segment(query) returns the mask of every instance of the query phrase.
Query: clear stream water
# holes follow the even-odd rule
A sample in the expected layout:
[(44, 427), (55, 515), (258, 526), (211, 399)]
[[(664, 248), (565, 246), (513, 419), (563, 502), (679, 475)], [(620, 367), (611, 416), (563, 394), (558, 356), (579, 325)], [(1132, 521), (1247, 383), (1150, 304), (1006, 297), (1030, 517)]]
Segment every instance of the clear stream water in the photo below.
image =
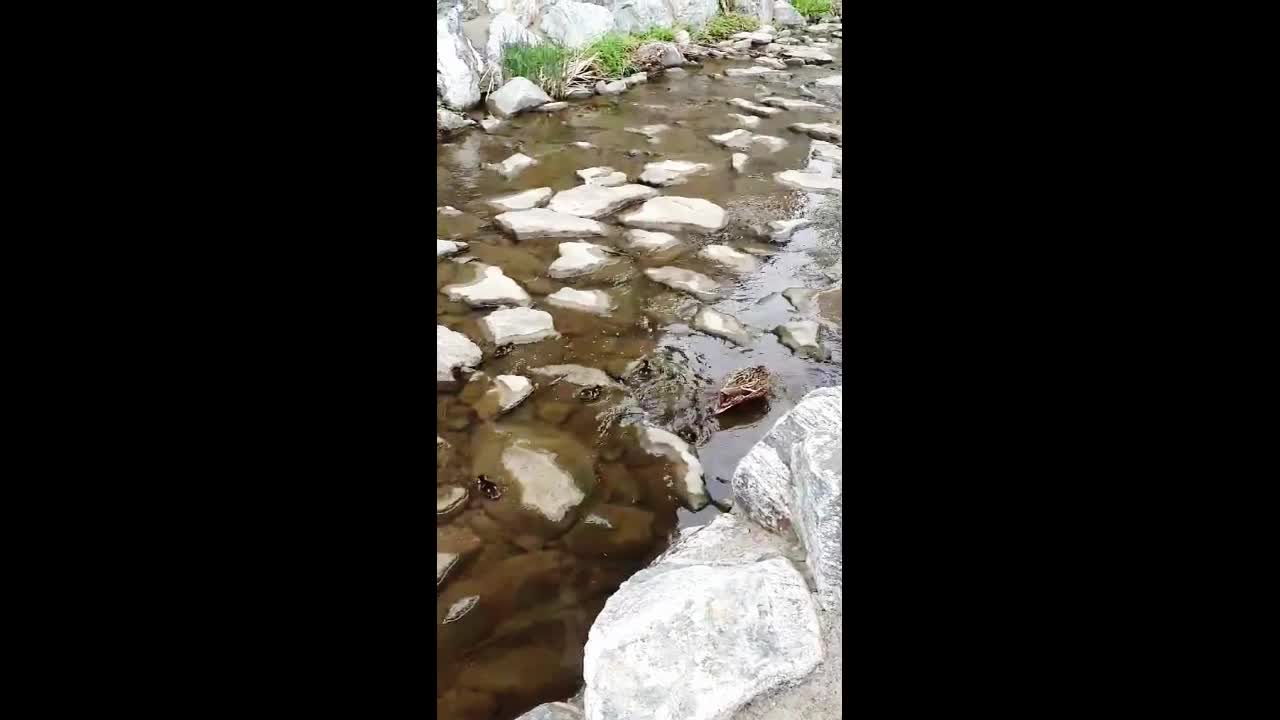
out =
[[(720, 512), (713, 505), (691, 514), (672, 496), (672, 466), (640, 450), (620, 420), (644, 417), (693, 441), (712, 497), (727, 500), (732, 469), (778, 418), (811, 389), (842, 384), (842, 334), (838, 291), (820, 296), (816, 309), (799, 310), (780, 295), (786, 288), (838, 288), (841, 268), (840, 200), (787, 189), (773, 180), (773, 172), (806, 167), (810, 139), (785, 127), (794, 122), (840, 122), (840, 114), (790, 111), (762, 120), (751, 132), (785, 138), (789, 145), (773, 155), (754, 147), (746, 172), (738, 176), (729, 166), (730, 153), (706, 138), (738, 127), (726, 98), (777, 95), (841, 107), (841, 88), (810, 87), (817, 98), (798, 92), (797, 85), (842, 72), (839, 46), (831, 65), (790, 68), (793, 80), (772, 82), (709, 75), (752, 63), (709, 59), (683, 76), (657, 77), (617, 97), (594, 97), (555, 114), (520, 114), (491, 135), (475, 129), (437, 146), (437, 206), (453, 206), (463, 215), (437, 214), (437, 237), (471, 243), (465, 255), (501, 268), (533, 296), (532, 308), (549, 311), (561, 338), (513, 347), (506, 355), (485, 340), (477, 320), (487, 314), (436, 293), (436, 321), (474, 339), (485, 352), (479, 370), (489, 376), (520, 373), (535, 381), (535, 392), (517, 408), (495, 420), (478, 405), (481, 384), (436, 392), (437, 428), (446, 445), (437, 449), (437, 488), (466, 488), (466, 506), (437, 521), (437, 548), (462, 555), (437, 590), (437, 711), (446, 720), (510, 720), (538, 703), (569, 697), (579, 690), (583, 649), (592, 620), (618, 585), (664, 550), (680, 527), (703, 524)], [(629, 258), (593, 275), (557, 281), (546, 276), (561, 239), (515, 240), (498, 229), (484, 199), (541, 186), (561, 191), (581, 183), (574, 171), (605, 164), (626, 173), (633, 183), (647, 162), (672, 159), (712, 163), (715, 171), (659, 193), (708, 199), (729, 211), (729, 227), (712, 234), (678, 233), (687, 249), (674, 259)], [(503, 434), (532, 439), (555, 454), (582, 484), (587, 498), (565, 522), (551, 526), (523, 511), (514, 489), (491, 501), (477, 489), (477, 474), (506, 485), (493, 462)], [(712, 306), (749, 326), (755, 336), (748, 348), (690, 329), (699, 301), (649, 280), (640, 271), (661, 264), (696, 270), (731, 286)], [(716, 392), (730, 371), (766, 365), (773, 381), (769, 399), (712, 417)], [(579, 386), (534, 375), (529, 370), (559, 363), (602, 369), (623, 386), (606, 388), (598, 400), (584, 401)], [(768, 331), (782, 322), (804, 318), (820, 319), (827, 361), (797, 356)], [(607, 319), (550, 306), (541, 298), (564, 286), (608, 290), (618, 307)], [(699, 246), (713, 242), (760, 254), (761, 269), (742, 277), (694, 255)], [(755, 241), (747, 228), (756, 223), (810, 216), (816, 223), (779, 245)], [(436, 266), (437, 289), (474, 278), (474, 264), (441, 259)], [(520, 151), (539, 162), (511, 180), (483, 167)], [(658, 124), (671, 126), (654, 141), (624, 129)], [(644, 375), (624, 376), (629, 364), (648, 357), (652, 362)], [(618, 234), (588, 241), (617, 247)], [(576, 141), (592, 142), (594, 150), (574, 147)]]

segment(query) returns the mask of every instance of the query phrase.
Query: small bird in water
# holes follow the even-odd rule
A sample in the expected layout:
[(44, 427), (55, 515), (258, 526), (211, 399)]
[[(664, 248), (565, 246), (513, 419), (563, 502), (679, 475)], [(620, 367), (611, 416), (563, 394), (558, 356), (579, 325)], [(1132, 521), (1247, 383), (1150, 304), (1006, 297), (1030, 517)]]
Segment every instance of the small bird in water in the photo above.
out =
[(718, 415), (733, 407), (754, 399), (766, 396), (770, 390), (770, 376), (764, 365), (736, 370), (726, 378), (724, 387), (720, 390), (718, 406), (713, 415)]
[(477, 486), (482, 495), (491, 500), (497, 500), (501, 498), (502, 494), (501, 488), (495, 483), (489, 480), (486, 475), (480, 474), (477, 479)]
[(586, 386), (575, 392), (574, 397), (582, 402), (589, 403), (599, 399), (602, 389), (600, 386)]

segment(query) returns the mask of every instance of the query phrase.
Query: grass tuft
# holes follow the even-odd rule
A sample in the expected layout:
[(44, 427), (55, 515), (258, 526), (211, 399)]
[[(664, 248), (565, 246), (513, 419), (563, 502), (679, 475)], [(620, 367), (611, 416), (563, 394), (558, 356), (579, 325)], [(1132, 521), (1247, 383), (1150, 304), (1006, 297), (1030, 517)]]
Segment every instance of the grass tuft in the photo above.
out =
[(759, 20), (753, 17), (738, 13), (729, 13), (716, 16), (710, 19), (697, 37), (699, 41), (712, 43), (722, 41), (736, 33), (753, 31), (759, 28)]
[(792, 6), (802, 15), (810, 20), (814, 20), (832, 12), (833, 5), (832, 0), (789, 0)]

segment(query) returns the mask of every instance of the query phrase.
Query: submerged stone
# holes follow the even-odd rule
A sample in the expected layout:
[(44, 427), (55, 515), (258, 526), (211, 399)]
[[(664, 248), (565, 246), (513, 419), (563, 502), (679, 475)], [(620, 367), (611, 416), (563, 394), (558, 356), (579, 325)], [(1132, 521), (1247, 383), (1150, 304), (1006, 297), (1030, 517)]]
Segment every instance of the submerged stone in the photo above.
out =
[(679, 239), (668, 233), (649, 231), (638, 229), (629, 229), (624, 234), (623, 246), (627, 251), (649, 254), (661, 253), (677, 247), (681, 244)]
[(550, 277), (559, 279), (578, 276), (594, 272), (618, 261), (616, 257), (608, 253), (603, 246), (582, 242), (564, 242), (559, 244), (558, 248), (560, 255), (550, 266), (548, 272)]
[(654, 281), (672, 288), (686, 292), (704, 301), (709, 301), (717, 299), (720, 287), (718, 283), (705, 275), (689, 270), (672, 267), (659, 267), (644, 270), (645, 275)]
[(537, 161), (530, 157), (521, 153), (517, 153), (499, 163), (485, 164), (486, 168), (496, 171), (507, 179), (511, 179), (524, 170), (537, 164)]
[(738, 273), (750, 273), (756, 271), (759, 267), (759, 261), (750, 255), (743, 253), (725, 245), (714, 244), (706, 246), (699, 251), (698, 255)]
[(745, 326), (733, 317), (715, 310), (709, 307), (704, 306), (696, 314), (693, 321), (694, 328), (713, 336), (722, 338), (739, 345), (746, 346), (750, 344), (750, 335)]
[(547, 296), (547, 302), (553, 306), (566, 309), (581, 311), (600, 316), (607, 316), (612, 310), (613, 302), (607, 292), (599, 290), (578, 290), (566, 287), (559, 290), (552, 294)]

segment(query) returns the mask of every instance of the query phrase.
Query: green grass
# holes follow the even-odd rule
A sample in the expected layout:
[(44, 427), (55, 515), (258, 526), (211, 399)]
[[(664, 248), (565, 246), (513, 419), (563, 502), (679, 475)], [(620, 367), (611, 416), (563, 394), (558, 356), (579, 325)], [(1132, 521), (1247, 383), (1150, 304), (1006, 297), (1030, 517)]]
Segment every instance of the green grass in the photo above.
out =
[(831, 0), (789, 0), (792, 6), (802, 15), (811, 20), (817, 19), (827, 14), (831, 13), (833, 5)]
[(633, 73), (636, 69), (631, 62), (631, 53), (642, 43), (636, 36), (623, 33), (611, 32), (599, 38), (586, 48), (586, 54), (595, 56), (594, 68), (600, 75), (613, 79), (620, 78)]
[(505, 79), (509, 80), (518, 76), (523, 77), (538, 85), (553, 98), (563, 97), (567, 83), (571, 78), (574, 64), (577, 54), (572, 50), (553, 43), (544, 43), (532, 46), (520, 44), (504, 45), (502, 63)]
[[(738, 13), (728, 13), (715, 16), (709, 21), (698, 36), (697, 39), (703, 42), (718, 42), (726, 39), (737, 32), (753, 31), (759, 28), (759, 22), (756, 18)], [(828, 4), (831, 0), (825, 0)]]

